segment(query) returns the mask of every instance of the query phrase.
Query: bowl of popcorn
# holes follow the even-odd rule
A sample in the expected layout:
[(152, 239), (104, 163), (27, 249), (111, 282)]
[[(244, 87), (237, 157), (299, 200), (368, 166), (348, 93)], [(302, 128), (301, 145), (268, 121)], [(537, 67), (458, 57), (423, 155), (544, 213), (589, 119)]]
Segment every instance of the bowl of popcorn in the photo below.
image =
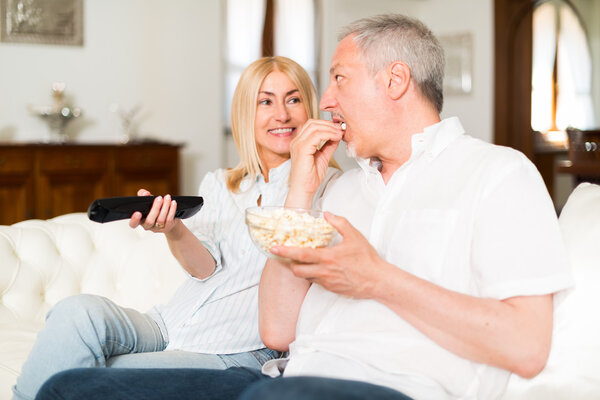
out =
[(316, 248), (326, 247), (333, 244), (333, 239), (337, 232), (324, 218), (322, 211), (273, 206), (249, 207), (245, 213), (245, 221), (248, 227), (250, 237), (261, 252), (272, 258), (283, 259), (269, 252), (271, 248), (275, 246), (305, 247)]

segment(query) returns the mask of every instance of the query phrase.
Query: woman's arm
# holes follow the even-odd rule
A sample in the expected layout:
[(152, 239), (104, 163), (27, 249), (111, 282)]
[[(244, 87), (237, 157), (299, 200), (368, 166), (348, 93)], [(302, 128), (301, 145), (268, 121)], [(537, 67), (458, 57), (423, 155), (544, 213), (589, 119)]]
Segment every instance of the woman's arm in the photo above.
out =
[[(155, 199), (151, 209), (146, 218), (142, 222), (142, 216), (140, 212), (136, 212), (131, 216), (130, 225), (133, 229), (140, 225), (145, 229), (159, 233), (164, 233), (171, 251), (180, 264), (188, 273), (197, 278), (203, 279), (211, 275), (214, 271), (216, 266), (216, 262), (210, 253), (196, 236), (185, 226), (181, 220), (175, 218), (175, 213), (177, 209), (177, 202), (171, 199), (170, 195), (159, 196)], [(152, 195), (150, 192), (144, 189), (140, 189), (137, 195), (142, 196)]]

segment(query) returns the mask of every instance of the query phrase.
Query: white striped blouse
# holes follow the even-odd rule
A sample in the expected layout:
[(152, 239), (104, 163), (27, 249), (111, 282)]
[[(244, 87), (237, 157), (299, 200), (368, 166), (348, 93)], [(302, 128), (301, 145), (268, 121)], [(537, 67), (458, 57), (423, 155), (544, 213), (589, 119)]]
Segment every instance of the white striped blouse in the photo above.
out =
[[(181, 350), (217, 354), (228, 354), (255, 350), (265, 347), (260, 338), (258, 328), (258, 284), (266, 259), (251, 241), (244, 219), (245, 208), (256, 206), (260, 196), (262, 205), (283, 205), (288, 192), (288, 180), (291, 164), (289, 160), (276, 168), (270, 170), (268, 184), (261, 175), (253, 183), (248, 177), (242, 181), (239, 194), (227, 190), (225, 170), (221, 169), (206, 175), (200, 186), (199, 193), (204, 199), (204, 206), (198, 214), (185, 221), (186, 225), (200, 240), (216, 261), (216, 270), (209, 278), (199, 279), (190, 276), (176, 292), (168, 304), (155, 307), (165, 323), (168, 336), (167, 350)], [(340, 173), (337, 169), (330, 168), (324, 183)]]

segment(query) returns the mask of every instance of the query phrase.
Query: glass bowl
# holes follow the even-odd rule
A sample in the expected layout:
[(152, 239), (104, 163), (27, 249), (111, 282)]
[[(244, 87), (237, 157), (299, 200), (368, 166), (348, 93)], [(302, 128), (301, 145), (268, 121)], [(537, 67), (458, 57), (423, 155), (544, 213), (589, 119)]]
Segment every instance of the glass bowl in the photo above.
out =
[(326, 247), (332, 245), (337, 231), (324, 219), (322, 211), (274, 206), (249, 207), (245, 212), (245, 219), (251, 239), (260, 251), (268, 257), (286, 261), (290, 261), (271, 253), (270, 249), (275, 246), (309, 247), (314, 248)]

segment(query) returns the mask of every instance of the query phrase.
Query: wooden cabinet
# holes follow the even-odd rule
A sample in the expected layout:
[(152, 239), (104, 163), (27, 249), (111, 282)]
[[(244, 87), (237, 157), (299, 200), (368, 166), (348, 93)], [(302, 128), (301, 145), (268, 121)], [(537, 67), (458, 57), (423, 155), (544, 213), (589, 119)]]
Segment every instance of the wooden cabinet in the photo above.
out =
[(0, 224), (5, 225), (32, 218), (45, 219), (72, 212), (84, 212), (95, 198), (115, 196), (134, 196), (139, 188), (145, 188), (156, 194), (179, 194), (179, 145), (161, 144), (106, 145), (82, 144), (48, 145), (40, 144), (0, 144)]

